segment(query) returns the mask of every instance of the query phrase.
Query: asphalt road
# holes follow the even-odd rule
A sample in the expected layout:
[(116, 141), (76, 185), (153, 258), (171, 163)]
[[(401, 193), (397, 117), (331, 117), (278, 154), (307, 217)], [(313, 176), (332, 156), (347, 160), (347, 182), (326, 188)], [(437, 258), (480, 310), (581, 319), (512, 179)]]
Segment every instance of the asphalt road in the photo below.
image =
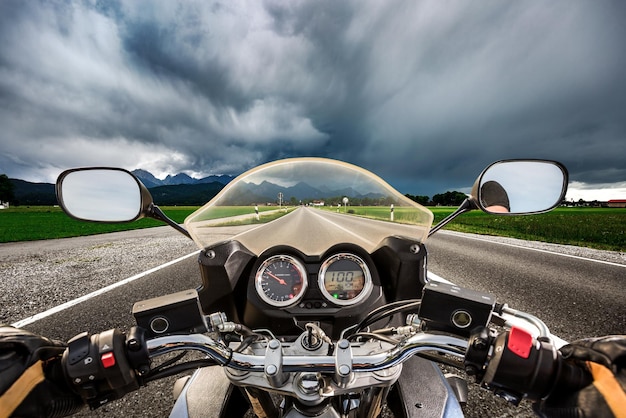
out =
[[(626, 276), (626, 266), (601, 263), (485, 241), (456, 234), (448, 234), (443, 232), (429, 240), (429, 268), (435, 273), (462, 286), (493, 293), (500, 302), (506, 302), (512, 307), (530, 312), (542, 318), (554, 333), (568, 340), (589, 336), (626, 332), (626, 293), (623, 281)], [(140, 300), (195, 287), (199, 284), (197, 260), (192, 256), (161, 270), (149, 274), (57, 313), (24, 326), (28, 330), (62, 340), (66, 340), (83, 331), (95, 333), (114, 327), (128, 330), (134, 323), (130, 312), (134, 302)], [(130, 275), (194, 251), (194, 245), (181, 244), (175, 232), (143, 230), (88, 238), (79, 238), (50, 242), (22, 243), (14, 246), (0, 245), (0, 273), (11, 270), (12, 248), (22, 254), (48, 254), (52, 251), (67, 253), (78, 247), (102, 248), (119, 243), (130, 237), (124, 256), (132, 258), (136, 243), (157, 243), (141, 250), (141, 256), (129, 270), (127, 263), (116, 260), (111, 263), (108, 275)], [(174, 377), (151, 385), (93, 413), (86, 411), (84, 416), (166, 416), (172, 404), (171, 389)], [(475, 403), (469, 416), (517, 416), (521, 410), (504, 408), (501, 403), (484, 406)], [(97, 284), (101, 279), (93, 264), (74, 267), (82, 272), (72, 277), (52, 277), (59, 288), (63, 281), (79, 279)], [(25, 288), (21, 288), (19, 297), (25, 304), (32, 297)], [(72, 282), (70, 287), (80, 294), (81, 283)], [(168, 251), (166, 244), (173, 239), (176, 247)], [(47, 255), (42, 262), (50, 262), (51, 256)], [(95, 238), (99, 245), (92, 245)]]
[(453, 234), (443, 231), (432, 238), (427, 244), (429, 255), (429, 270), (461, 286), (492, 293), (500, 303), (506, 303), (513, 308), (534, 314), (543, 320), (553, 333), (568, 341), (586, 337), (626, 333), (626, 260), (618, 263), (564, 255), (554, 252), (558, 247), (549, 252), (517, 245), (506, 245), (490, 242), (488, 238), (481, 238), (460, 234)]

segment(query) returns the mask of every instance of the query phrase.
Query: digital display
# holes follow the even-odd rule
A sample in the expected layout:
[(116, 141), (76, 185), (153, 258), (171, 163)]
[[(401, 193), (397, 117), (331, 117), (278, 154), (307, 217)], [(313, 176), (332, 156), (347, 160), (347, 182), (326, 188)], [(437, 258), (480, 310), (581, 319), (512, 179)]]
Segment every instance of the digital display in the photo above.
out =
[(324, 277), (324, 288), (334, 299), (343, 300), (350, 300), (355, 298), (360, 294), (364, 287), (365, 281), (364, 273), (359, 264), (349, 259), (341, 259), (334, 262), (326, 271)]
[(351, 271), (331, 271), (326, 273), (325, 282), (325, 288), (330, 294), (345, 292), (356, 292), (357, 295), (363, 288), (364, 284), (364, 276), (362, 270), (353, 270)]
[(318, 280), (319, 287), (322, 294), (328, 301), (336, 305), (345, 306), (350, 306), (363, 302), (371, 294), (373, 286), (371, 273), (365, 261), (360, 257), (352, 253), (344, 252), (329, 256), (321, 265)]

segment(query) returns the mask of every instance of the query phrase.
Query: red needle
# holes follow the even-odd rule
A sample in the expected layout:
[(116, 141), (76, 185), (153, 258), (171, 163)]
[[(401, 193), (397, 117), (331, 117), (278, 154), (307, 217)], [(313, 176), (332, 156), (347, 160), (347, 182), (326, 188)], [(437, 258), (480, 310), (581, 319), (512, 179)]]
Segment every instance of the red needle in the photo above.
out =
[(287, 283), (282, 279), (276, 276), (275, 275), (268, 271), (265, 272), (271, 277), (278, 281), (281, 285), (286, 285)]

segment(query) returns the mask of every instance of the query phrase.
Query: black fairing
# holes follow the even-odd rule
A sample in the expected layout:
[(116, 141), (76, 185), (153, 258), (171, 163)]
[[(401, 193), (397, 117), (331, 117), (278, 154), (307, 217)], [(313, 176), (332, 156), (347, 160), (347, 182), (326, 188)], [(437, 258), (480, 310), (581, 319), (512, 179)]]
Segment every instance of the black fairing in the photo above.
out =
[(421, 297), (423, 287), (426, 282), (427, 260), (427, 251), (425, 245), (400, 237), (392, 236), (385, 239), (373, 253), (372, 258), (382, 278), (383, 289), (387, 300), (392, 301), (422, 298)]
[(237, 241), (228, 241), (201, 252), (198, 259), (203, 284), (198, 288), (199, 299), (204, 313), (208, 314), (220, 311), (225, 313), (230, 320), (239, 322), (243, 308), (237, 305), (236, 296), (239, 292), (237, 286), (241, 277), (247, 277), (252, 263), (256, 257)]
[[(205, 314), (221, 311), (231, 320), (242, 323), (251, 328), (263, 328), (270, 327), (275, 334), (281, 336), (298, 336), (307, 322), (317, 322), (331, 338), (338, 338), (342, 330), (359, 322), (373, 309), (393, 301), (420, 298), (426, 274), (426, 247), (417, 242), (399, 237), (387, 237), (371, 255), (355, 244), (338, 244), (319, 256), (310, 256), (288, 246), (273, 247), (257, 257), (237, 241), (224, 242), (201, 252), (198, 259), (201, 272), (202, 284), (198, 291), (201, 306)], [(371, 269), (373, 290), (367, 299), (353, 306), (335, 306), (324, 298), (318, 287), (318, 275), (321, 264), (327, 257), (340, 252), (354, 253), (363, 259)], [(276, 254), (290, 254), (303, 261), (307, 269), (309, 286), (302, 301), (291, 307), (279, 308), (268, 305), (257, 296), (254, 284), (254, 272), (264, 260)]]

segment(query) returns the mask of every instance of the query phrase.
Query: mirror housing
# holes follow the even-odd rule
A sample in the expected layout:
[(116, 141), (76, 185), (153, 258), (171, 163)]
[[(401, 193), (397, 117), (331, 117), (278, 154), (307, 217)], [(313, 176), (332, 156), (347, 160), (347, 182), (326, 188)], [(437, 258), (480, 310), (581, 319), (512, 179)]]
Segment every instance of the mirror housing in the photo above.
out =
[(471, 199), (476, 207), (490, 214), (507, 215), (534, 214), (546, 212), (558, 206), (563, 200), (567, 191), (568, 179), (568, 173), (565, 167), (556, 161), (540, 160), (502, 160), (492, 164), (483, 171), (474, 184), (471, 194)]
[(567, 169), (561, 164), (555, 161), (545, 160), (503, 160), (493, 163), (484, 170), (474, 183), (471, 194), (455, 211), (443, 219), (429, 231), (429, 237), (441, 229), (458, 216), (469, 211), (480, 209), (487, 213), (502, 215), (516, 215), (544, 213), (558, 206), (563, 200), (567, 191), (568, 179)]
[(147, 189), (133, 174), (126, 170), (118, 168), (91, 167), (66, 170), (60, 174), (56, 183), (56, 192), (58, 203), (69, 216), (78, 220), (108, 223), (130, 222), (146, 216), (153, 205), (152, 197)]

